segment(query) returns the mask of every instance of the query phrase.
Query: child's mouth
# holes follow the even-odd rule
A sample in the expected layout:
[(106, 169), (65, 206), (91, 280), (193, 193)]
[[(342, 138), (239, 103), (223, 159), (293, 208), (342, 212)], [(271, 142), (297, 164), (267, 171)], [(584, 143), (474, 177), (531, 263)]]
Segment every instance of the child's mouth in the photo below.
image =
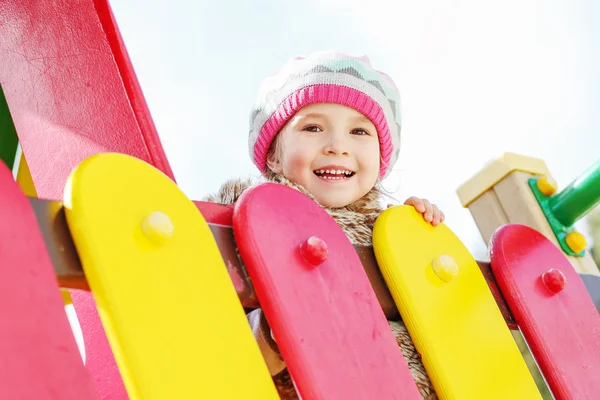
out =
[(341, 169), (321, 169), (313, 171), (316, 176), (324, 180), (346, 180), (350, 178), (355, 175), (355, 172), (353, 171)]

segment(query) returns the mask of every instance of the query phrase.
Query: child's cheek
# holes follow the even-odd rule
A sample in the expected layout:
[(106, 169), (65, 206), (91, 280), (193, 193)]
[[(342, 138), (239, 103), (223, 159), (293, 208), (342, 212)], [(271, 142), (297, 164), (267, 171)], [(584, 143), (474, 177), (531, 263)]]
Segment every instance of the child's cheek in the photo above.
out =
[(291, 179), (297, 182), (302, 184), (309, 171), (310, 173), (311, 160), (307, 157), (305, 153), (296, 151), (294, 152), (290, 152), (285, 159), (285, 163), (284, 174), (286, 178)]
[(292, 152), (290, 159), (290, 163), (293, 168), (297, 170), (302, 169), (309, 169), (311, 166), (312, 160), (308, 152), (301, 151), (297, 150), (297, 151)]

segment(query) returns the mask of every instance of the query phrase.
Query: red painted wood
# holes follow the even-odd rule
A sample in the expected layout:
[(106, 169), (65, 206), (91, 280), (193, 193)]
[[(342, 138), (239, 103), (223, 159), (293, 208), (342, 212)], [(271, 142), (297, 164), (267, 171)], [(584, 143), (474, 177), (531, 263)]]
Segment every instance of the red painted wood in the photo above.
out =
[[(600, 316), (583, 282), (561, 250), (541, 234), (532, 228), (517, 224), (511, 224), (500, 228), (494, 235), (491, 242), (491, 265), (499, 286), (556, 399), (600, 399)], [(550, 284), (551, 291), (544, 283), (543, 274), (551, 269), (560, 270), (566, 281), (564, 288), (555, 294), (552, 290), (559, 290), (561, 285)]]
[(74, 307), (79, 323), (82, 328), (82, 333), (85, 346), (86, 366), (96, 385), (99, 399), (104, 400), (126, 400), (129, 398), (123, 381), (115, 360), (98, 313), (92, 292), (73, 290), (69, 290), (71, 295)]
[[(276, 184), (266, 183), (248, 190), (239, 199), (234, 210), (233, 223), (237, 243), (254, 285), (260, 303), (266, 315), (290, 372), (303, 399), (421, 399), (418, 391), (355, 250), (335, 221), (321, 208), (298, 191)], [(311, 236), (317, 236), (326, 242), (328, 250), (327, 259), (318, 267), (304, 261), (299, 248)]]
[[(63, 0), (47, 1), (25, 0), (3, 0), (0, 10), (0, 79), (21, 144), (39, 197), (61, 201), (64, 185), (69, 174), (79, 162), (92, 155), (103, 152), (119, 152), (137, 157), (154, 165), (173, 179), (173, 174), (163, 150), (107, 0)], [(72, 293), (74, 306), (85, 338), (87, 366), (94, 377), (104, 400), (126, 400), (123, 384), (91, 296), (84, 293)]]
[(0, 239), (0, 292), (2, 296), (0, 303), (0, 355), (0, 399), (50, 399), (63, 400), (98, 399), (96, 391), (90, 375), (84, 366), (65, 311), (50, 258), (41, 233), (37, 227), (37, 220), (28, 200), (14, 181), (12, 173), (4, 163), (0, 163)]
[(0, 8), (0, 80), (39, 197), (57, 200), (61, 199), (65, 181), (73, 168), (83, 159), (101, 152), (119, 152), (137, 157), (154, 165), (172, 177), (172, 173), (144, 102), (115, 23), (106, 0), (62, 0), (50, 1), (22, 0), (4, 0)]
[(174, 180), (174, 176), (160, 141), (159, 135), (154, 124), (140, 85), (138, 81), (127, 51), (110, 6), (107, 0), (94, 0), (94, 4), (103, 30), (115, 60), (132, 111), (140, 130), (141, 138), (144, 142), (152, 165), (167, 174), (170, 178)]
[(223, 205), (209, 202), (197, 201), (193, 201), (205, 219), (208, 223), (226, 226), (232, 226), (233, 210), (233, 205)]

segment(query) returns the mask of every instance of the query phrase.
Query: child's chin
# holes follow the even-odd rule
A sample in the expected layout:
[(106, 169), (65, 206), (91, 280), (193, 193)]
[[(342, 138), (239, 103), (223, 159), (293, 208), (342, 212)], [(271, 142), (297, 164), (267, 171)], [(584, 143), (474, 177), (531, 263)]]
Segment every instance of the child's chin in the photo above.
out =
[(348, 196), (343, 196), (326, 195), (322, 196), (314, 196), (320, 204), (326, 207), (333, 208), (337, 208), (346, 206), (352, 203), (352, 199)]

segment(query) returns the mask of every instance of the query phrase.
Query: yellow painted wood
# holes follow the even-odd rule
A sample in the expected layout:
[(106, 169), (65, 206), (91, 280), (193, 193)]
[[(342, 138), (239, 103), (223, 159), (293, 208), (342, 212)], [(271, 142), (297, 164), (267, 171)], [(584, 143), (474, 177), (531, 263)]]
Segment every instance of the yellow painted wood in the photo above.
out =
[(69, 291), (66, 289), (60, 289), (61, 296), (65, 305), (70, 305), (73, 303)]
[(31, 197), (37, 197), (37, 194), (29, 168), (23, 153), (21, 153), (19, 164), (17, 172), (16, 180), (26, 196)]
[[(381, 214), (375, 224), (373, 242), (378, 263), (417, 349), (421, 353), (424, 364), (441, 399), (473, 400), (512, 399), (541, 399), (541, 396), (500, 312), (475, 260), (463, 244), (444, 223), (434, 228), (411, 206), (399, 206), (388, 209)], [(435, 274), (434, 263), (442, 278)]]
[(169, 178), (148, 164), (127, 155), (108, 153), (94, 156), (83, 161), (69, 177), (65, 191), (66, 217), (111, 346), (131, 399), (279, 399), (277, 393), (211, 232), (200, 212)]

